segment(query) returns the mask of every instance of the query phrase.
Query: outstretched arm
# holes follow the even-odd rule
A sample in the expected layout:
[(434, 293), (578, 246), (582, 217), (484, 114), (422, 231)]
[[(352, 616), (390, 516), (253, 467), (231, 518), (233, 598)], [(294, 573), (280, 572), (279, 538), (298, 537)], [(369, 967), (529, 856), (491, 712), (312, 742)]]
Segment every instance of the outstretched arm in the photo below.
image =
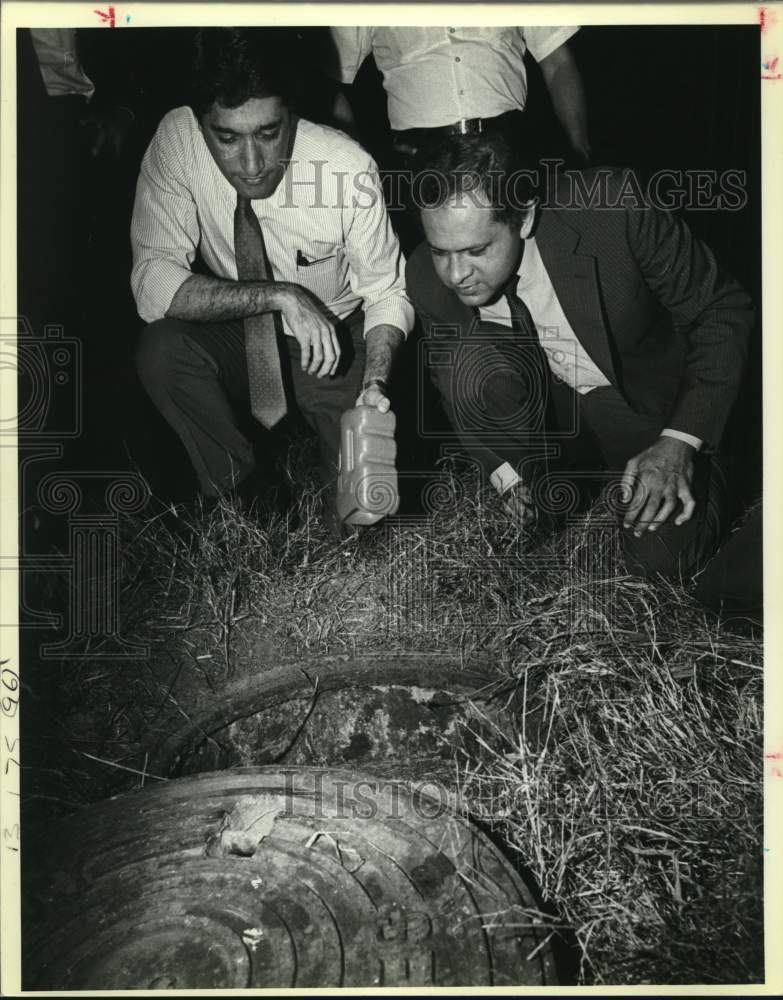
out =
[(363, 299), (365, 314), (365, 336), (367, 352), (363, 387), (374, 379), (383, 384), (363, 389), (356, 404), (375, 406), (382, 412), (387, 412), (391, 404), (386, 396), (386, 383), (390, 375), (394, 358), (414, 323), (413, 309), (405, 290), (404, 273), (405, 261), (389, 220), (375, 162), (368, 158), (366, 169), (357, 173), (360, 194), (344, 206), (344, 223), (346, 234), (346, 253), (350, 264), (349, 279), (354, 292)]
[(747, 341), (754, 324), (754, 311), (751, 299), (735, 279), (721, 268), (709, 247), (694, 236), (687, 225), (677, 214), (651, 207), (626, 211), (626, 238), (646, 283), (663, 307), (670, 313), (675, 333), (683, 341), (684, 353), (682, 376), (676, 400), (666, 422), (668, 428), (700, 440), (713, 449), (718, 445), (741, 382), (747, 350)]
[(367, 350), (362, 392), (356, 401), (356, 405), (375, 406), (380, 412), (385, 413), (390, 409), (390, 401), (386, 395), (386, 388), (396, 354), (405, 339), (405, 335), (401, 329), (389, 324), (382, 324), (374, 327), (366, 333)]
[(637, 537), (645, 530), (654, 532), (671, 517), (681, 502), (682, 506), (674, 521), (679, 526), (690, 519), (696, 507), (691, 489), (695, 455), (703, 443), (713, 448), (717, 447), (738, 388), (744, 364), (747, 338), (753, 323), (753, 308), (748, 296), (734, 279), (721, 270), (708, 247), (693, 237), (685, 223), (674, 214), (651, 208), (628, 212), (628, 239), (649, 287), (671, 313), (674, 324), (686, 341), (683, 375), (678, 396), (661, 437), (626, 464), (624, 481), (630, 502), (625, 515), (625, 527), (633, 529)]

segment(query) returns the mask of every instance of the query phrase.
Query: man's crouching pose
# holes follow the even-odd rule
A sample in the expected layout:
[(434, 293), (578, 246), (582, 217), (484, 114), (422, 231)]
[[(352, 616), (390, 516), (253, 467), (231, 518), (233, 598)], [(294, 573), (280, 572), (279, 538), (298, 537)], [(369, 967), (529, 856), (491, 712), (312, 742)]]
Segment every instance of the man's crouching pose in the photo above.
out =
[[(140, 315), (147, 323), (136, 358), (141, 378), (155, 405), (182, 439), (205, 497), (217, 497), (241, 483), (256, 469), (253, 448), (238, 418), (249, 410), (266, 428), (277, 424), (295, 401), (320, 440), (320, 473), (325, 484), (335, 481), (341, 414), (359, 402), (387, 411), (386, 383), (393, 355), (413, 325), (413, 311), (403, 286), (404, 261), (388, 220), (375, 164), (360, 146), (341, 133), (297, 117), (290, 102), (296, 71), (274, 29), (204, 29), (196, 42), (193, 103), (166, 114), (143, 159), (132, 220), (133, 269), (131, 282)], [(210, 274), (192, 272), (197, 250)]]
[[(720, 271), (712, 254), (675, 215), (649, 207), (569, 207), (567, 193), (540, 206), (535, 198), (523, 199), (509, 149), (500, 137), (449, 138), (434, 152), (416, 192), (426, 241), (416, 249), (407, 266), (407, 290), (426, 328), (428, 365), (456, 432), (502, 496), (506, 509), (525, 523), (536, 520), (540, 481), (558, 453), (564, 468), (605, 466), (625, 482), (624, 545), (628, 566), (638, 572), (682, 576), (693, 573), (715, 549), (721, 534), (726, 483), (716, 458), (721, 436), (740, 382), (753, 315), (750, 299), (733, 279)], [(591, 175), (583, 175), (583, 190), (591, 190)], [(609, 195), (620, 181), (609, 177)]]

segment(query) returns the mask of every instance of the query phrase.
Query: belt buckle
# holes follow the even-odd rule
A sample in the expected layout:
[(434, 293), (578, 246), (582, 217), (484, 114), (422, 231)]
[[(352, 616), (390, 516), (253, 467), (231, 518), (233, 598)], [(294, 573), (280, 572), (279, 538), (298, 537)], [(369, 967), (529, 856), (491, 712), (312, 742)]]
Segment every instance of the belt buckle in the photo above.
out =
[(483, 119), (479, 118), (475, 119), (462, 119), (457, 123), (456, 128), (457, 132), (462, 135), (477, 134), (481, 134), (483, 131)]

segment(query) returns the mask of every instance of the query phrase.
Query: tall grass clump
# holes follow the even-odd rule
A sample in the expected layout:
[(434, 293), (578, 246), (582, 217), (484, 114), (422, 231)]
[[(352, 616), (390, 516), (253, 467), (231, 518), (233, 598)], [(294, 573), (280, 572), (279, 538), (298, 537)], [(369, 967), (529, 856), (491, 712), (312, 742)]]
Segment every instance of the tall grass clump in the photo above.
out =
[(613, 521), (600, 502), (532, 549), (477, 480), (444, 467), (417, 514), (397, 517), (336, 542), (323, 515), (323, 499), (307, 473), (309, 458), (293, 452), (289, 477), (297, 484), (296, 520), (280, 515), (259, 518), (226, 500), (209, 510), (162, 507), (123, 524), (121, 609), (123, 635), (148, 647), (148, 658), (138, 662), (69, 662), (60, 675), (57, 723), (49, 738), (59, 742), (59, 772), (74, 805), (162, 777), (149, 772), (149, 747), (218, 699), (225, 685), (289, 663), (294, 670), (321, 657), (403, 653), (427, 659), (446, 652), (456, 661), (490, 668), (507, 697), (514, 724), (467, 742), (481, 751), (468, 757), (455, 746), (462, 807), (495, 830), (509, 851), (532, 872), (557, 926), (570, 931), (578, 945), (577, 977), (582, 983), (753, 982), (761, 977), (762, 694), (761, 639), (751, 631), (739, 635), (693, 602), (686, 588), (625, 573)]

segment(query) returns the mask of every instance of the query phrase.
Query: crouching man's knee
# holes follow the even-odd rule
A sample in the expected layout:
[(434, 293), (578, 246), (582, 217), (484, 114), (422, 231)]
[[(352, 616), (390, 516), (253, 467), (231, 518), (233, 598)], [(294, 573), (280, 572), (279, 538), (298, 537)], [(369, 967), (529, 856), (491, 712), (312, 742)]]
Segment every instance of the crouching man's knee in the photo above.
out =
[(674, 580), (686, 575), (689, 568), (681, 558), (682, 554), (677, 546), (673, 546), (656, 534), (644, 534), (641, 539), (637, 539), (628, 531), (620, 528), (626, 567), (631, 574), (650, 578), (659, 575)]
[(164, 318), (146, 326), (141, 335), (134, 359), (138, 373), (143, 385), (151, 395), (169, 385), (185, 353), (188, 324), (178, 320)]
[(706, 533), (684, 525), (679, 527), (667, 524), (656, 533), (645, 532), (640, 539), (636, 539), (630, 531), (621, 528), (624, 554), (627, 570), (634, 574), (646, 577), (662, 576), (671, 580), (684, 583), (701, 570), (712, 555), (717, 545), (717, 540)]

